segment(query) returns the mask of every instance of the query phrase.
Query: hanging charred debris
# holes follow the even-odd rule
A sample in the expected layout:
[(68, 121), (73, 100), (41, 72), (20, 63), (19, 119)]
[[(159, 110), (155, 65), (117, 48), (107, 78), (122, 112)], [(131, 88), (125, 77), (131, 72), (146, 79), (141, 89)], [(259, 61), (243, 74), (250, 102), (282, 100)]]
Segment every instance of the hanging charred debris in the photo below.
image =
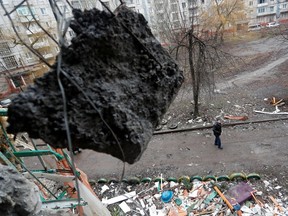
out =
[(9, 107), (8, 114), (9, 125), (7, 129), (9, 133), (28, 132), (31, 138), (40, 138), (55, 148), (68, 148), (64, 116), (62, 95), (56, 74), (60, 72), (60, 79), (64, 88), (67, 101), (67, 112), (71, 137), (73, 145), (109, 154), (129, 163), (133, 163), (137, 161), (145, 150), (154, 130), (169, 106), (184, 80), (182, 72), (174, 61), (155, 38), (142, 15), (131, 11), (124, 6), (120, 6), (113, 14), (95, 9), (83, 11), (77, 10), (73, 11), (74, 18), (71, 22), (70, 26), (76, 34), (71, 43), (68, 47), (62, 47), (61, 70), (57, 69), (58, 60), (47, 74), (36, 80), (35, 84), (17, 96)]

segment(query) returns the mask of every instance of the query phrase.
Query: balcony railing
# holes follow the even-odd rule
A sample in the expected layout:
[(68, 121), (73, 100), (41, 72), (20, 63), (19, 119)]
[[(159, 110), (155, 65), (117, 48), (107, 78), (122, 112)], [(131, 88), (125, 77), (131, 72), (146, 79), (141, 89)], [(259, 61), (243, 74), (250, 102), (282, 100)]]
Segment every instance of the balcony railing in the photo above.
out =
[(268, 2), (263, 3), (257, 4), (257, 8), (258, 7), (268, 6)]
[(49, 59), (54, 57), (55, 56), (51, 53), (46, 53), (48, 54), (43, 54), (43, 56), (45, 59)]
[(38, 29), (34, 29), (26, 30), (26, 34), (29, 35), (41, 33), (43, 33), (43, 30), (39, 28)]
[(33, 48), (37, 49), (50, 46), (51, 45), (47, 42), (46, 41), (42, 42), (38, 42), (33, 45)]
[[(26, 16), (19, 16), (20, 20), (20, 22), (25, 23), (30, 22), (34, 22), (35, 20), (36, 19), (38, 22), (39, 18), (37, 15), (33, 15), (35, 16), (33, 17), (32, 15), (28, 15)], [(34, 20), (34, 17), (36, 18)]]

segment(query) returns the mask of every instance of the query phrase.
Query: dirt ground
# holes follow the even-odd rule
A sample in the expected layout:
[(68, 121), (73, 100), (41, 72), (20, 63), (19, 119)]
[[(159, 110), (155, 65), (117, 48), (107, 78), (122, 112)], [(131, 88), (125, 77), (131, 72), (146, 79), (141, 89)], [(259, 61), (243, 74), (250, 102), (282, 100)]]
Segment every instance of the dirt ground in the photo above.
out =
[[(189, 131), (154, 135), (141, 159), (133, 165), (125, 164), (125, 177), (133, 176), (144, 177), (154, 177), (162, 175), (166, 177), (178, 177), (184, 175), (192, 176), (197, 174), (203, 176), (208, 174), (217, 175), (238, 172), (250, 173), (255, 172), (265, 176), (277, 178), (282, 188), (288, 188), (288, 152), (287, 148), (288, 124), (287, 115), (272, 115), (255, 113), (254, 110), (274, 111), (276, 109), (268, 102), (272, 97), (288, 100), (288, 75), (287, 71), (288, 63), (288, 42), (282, 40), (281, 36), (260, 39), (248, 42), (231, 43), (225, 48), (231, 53), (245, 59), (245, 64), (240, 65), (241, 72), (233, 72), (217, 75), (216, 92), (212, 97), (202, 95), (200, 109), (201, 117), (195, 121), (192, 120), (192, 97), (191, 88), (188, 84), (183, 86), (164, 118), (167, 122), (160, 131), (164, 131), (171, 125), (178, 125), (177, 129), (211, 125), (213, 119), (222, 112), (226, 115), (244, 115), (248, 116), (247, 124), (229, 126), (229, 123), (235, 123), (235, 120), (225, 120), (223, 124), (223, 133), (221, 137), (224, 149), (220, 150), (215, 147), (211, 129), (198, 129)], [(79, 168), (86, 172), (90, 178), (97, 179), (101, 177), (113, 177), (120, 178), (124, 168), (123, 162), (108, 155), (84, 149), (81, 154), (76, 155), (75, 161)], [(259, 123), (248, 123), (259, 120), (271, 119), (284, 118), (282, 120)], [(288, 111), (288, 106), (284, 105), (278, 108), (283, 112)]]

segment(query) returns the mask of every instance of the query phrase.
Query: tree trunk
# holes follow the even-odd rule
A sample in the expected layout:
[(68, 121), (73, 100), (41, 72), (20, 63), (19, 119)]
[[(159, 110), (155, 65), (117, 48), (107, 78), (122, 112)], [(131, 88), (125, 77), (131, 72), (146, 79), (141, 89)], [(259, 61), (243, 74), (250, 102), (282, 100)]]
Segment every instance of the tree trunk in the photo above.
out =
[(189, 58), (189, 65), (191, 77), (192, 83), (193, 93), (194, 105), (194, 109), (193, 118), (196, 118), (199, 114), (198, 100), (199, 92), (199, 87), (197, 81), (197, 71), (195, 70), (193, 56), (193, 44), (194, 40), (193, 38), (193, 34), (192, 30), (191, 30), (188, 35), (188, 44), (189, 50), (188, 48)]

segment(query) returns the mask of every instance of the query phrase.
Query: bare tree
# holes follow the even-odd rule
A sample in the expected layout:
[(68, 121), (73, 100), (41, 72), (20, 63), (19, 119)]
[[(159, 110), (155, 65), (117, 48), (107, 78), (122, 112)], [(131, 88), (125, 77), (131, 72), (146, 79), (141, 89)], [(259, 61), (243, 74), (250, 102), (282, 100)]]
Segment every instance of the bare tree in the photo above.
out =
[(225, 30), (233, 28), (235, 28), (237, 21), (245, 19), (244, 6), (244, 2), (241, 0), (212, 0), (212, 2), (209, 8), (205, 8), (201, 13), (202, 14), (198, 17), (200, 18), (200, 22), (204, 29), (210, 30), (214, 36), (215, 43), (216, 42), (220, 42), (221, 44), (224, 40), (224, 34)]
[[(179, 14), (179, 18), (181, 26), (179, 28), (175, 28), (173, 17), (171, 17), (171, 10), (165, 8), (163, 15), (158, 20), (158, 26), (162, 26), (160, 28), (161, 40), (170, 45), (168, 48), (170, 52), (176, 59), (182, 67), (184, 69), (185, 77), (191, 77), (191, 81), (193, 92), (193, 99), (194, 103), (193, 112), (193, 118), (199, 117), (199, 100), (201, 92), (207, 92), (211, 95), (214, 91), (215, 88), (214, 73), (233, 61), (233, 58), (228, 54), (220, 50), (216, 43), (205, 31), (201, 26), (199, 17), (193, 16), (193, 20), (187, 20), (187, 16), (183, 12)], [(155, 3), (155, 9), (158, 11), (162, 9), (156, 6), (160, 4)], [(179, 12), (180, 10), (180, 5), (178, 4)]]

